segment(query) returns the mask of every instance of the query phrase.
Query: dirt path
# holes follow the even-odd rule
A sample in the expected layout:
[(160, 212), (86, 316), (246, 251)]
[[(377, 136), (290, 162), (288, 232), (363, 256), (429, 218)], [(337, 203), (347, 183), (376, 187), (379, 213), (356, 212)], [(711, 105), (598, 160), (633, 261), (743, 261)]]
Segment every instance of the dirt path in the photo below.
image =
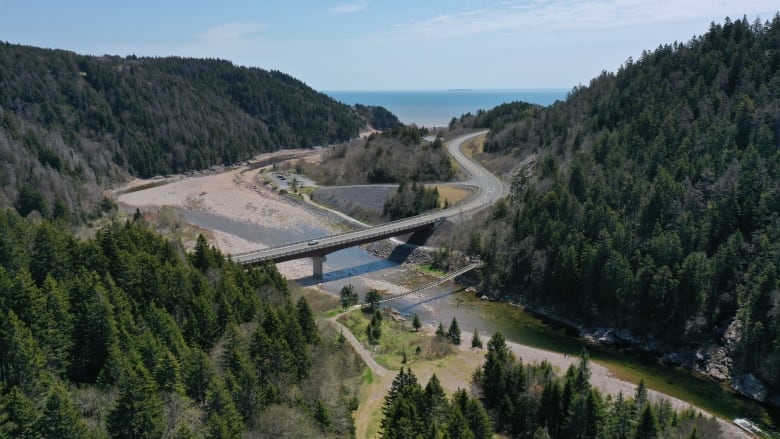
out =
[[(270, 190), (252, 184), (250, 172), (246, 167), (217, 174), (197, 177), (182, 177), (163, 185), (119, 195), (119, 202), (136, 207), (169, 206), (213, 212), (234, 220), (271, 225), (278, 227), (295, 227), (300, 224), (314, 224), (323, 226), (326, 221), (299, 205), (295, 205)], [(371, 383), (364, 386), (361, 392), (361, 403), (356, 414), (357, 438), (375, 437), (377, 422), (381, 415), (381, 405), (396, 373), (378, 365), (371, 355), (349, 331), (345, 329), (344, 334), (367, 365), (372, 375)], [(458, 388), (468, 387), (472, 372), (482, 363), (484, 351), (473, 350), (463, 345), (458, 355), (437, 361), (412, 364), (412, 369), (421, 383), (426, 383), (432, 374), (436, 373), (444, 388), (451, 392)], [(515, 354), (525, 362), (532, 363), (546, 359), (563, 372), (575, 358), (512, 343), (508, 343)], [(633, 394), (635, 385), (616, 379), (604, 366), (592, 365), (592, 384), (603, 392), (614, 394), (622, 390), (624, 394)], [(259, 248), (259, 244), (243, 240), (227, 233), (217, 232), (215, 244), (225, 253), (234, 253)], [(280, 270), (285, 276), (293, 278), (300, 277), (310, 269), (305, 263), (297, 261), (280, 264)], [(730, 422), (720, 421), (727, 437), (744, 438), (751, 437)], [(125, 187), (147, 184), (151, 181), (135, 181)], [(669, 398), (679, 407), (686, 407), (687, 403)], [(471, 334), (463, 333), (463, 340), (470, 341)]]
[[(343, 313), (329, 319), (332, 324), (340, 328), (344, 335), (361, 357), (371, 372), (373, 380), (361, 389), (361, 402), (355, 414), (356, 438), (372, 438), (378, 436), (378, 424), (384, 399), (391, 386), (395, 373), (378, 364), (367, 349), (363, 345), (347, 328), (336, 321)], [(470, 348), (471, 332), (462, 332), (462, 342), (456, 355), (437, 360), (414, 362), (410, 367), (423, 387), (434, 373), (449, 394), (460, 388), (469, 389), (473, 372), (483, 364), (485, 349)], [(515, 356), (527, 364), (540, 363), (546, 359), (561, 376), (570, 365), (578, 363), (580, 358), (531, 347), (508, 341), (507, 345)], [(591, 362), (591, 384), (603, 394), (632, 396), (636, 389), (635, 385), (617, 378), (604, 366)], [(722, 419), (718, 419), (724, 437), (749, 439), (752, 437), (733, 424)], [(688, 403), (653, 390), (648, 390), (649, 397), (653, 400), (667, 399), (677, 411), (690, 407)], [(490, 337), (486, 334), (480, 334), (485, 344)]]
[(369, 369), (371, 374), (371, 381), (361, 387), (360, 403), (355, 413), (356, 438), (367, 438), (376, 436), (377, 431), (368, 431), (375, 428), (377, 416), (381, 416), (381, 408), (384, 402), (384, 398), (391, 386), (394, 376), (393, 372), (378, 364), (371, 354), (346, 326), (338, 322), (338, 318), (351, 311), (351, 309), (328, 319), (331, 324), (338, 327)]

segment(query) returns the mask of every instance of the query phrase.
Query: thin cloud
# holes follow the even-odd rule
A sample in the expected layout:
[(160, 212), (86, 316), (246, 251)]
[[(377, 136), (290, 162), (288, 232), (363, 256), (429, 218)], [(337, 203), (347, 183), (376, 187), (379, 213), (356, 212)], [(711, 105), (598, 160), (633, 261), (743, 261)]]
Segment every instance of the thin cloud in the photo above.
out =
[(355, 13), (366, 9), (368, 5), (366, 1), (359, 1), (351, 3), (341, 3), (334, 6), (330, 8), (330, 12), (340, 14)]
[(396, 25), (389, 33), (388, 37), (401, 40), (444, 39), (502, 32), (572, 32), (634, 27), (654, 23), (665, 23), (692, 20), (701, 20), (702, 15), (708, 15), (710, 20), (720, 22), (727, 16), (740, 19), (743, 13), (768, 8), (764, 0), (744, 0), (738, 7), (727, 0), (688, 0), (681, 5), (678, 1), (660, 0), (517, 0), (500, 2), (496, 5), (441, 14), (419, 20), (410, 21)]
[(199, 35), (199, 39), (205, 42), (217, 43), (222, 42), (240, 40), (257, 36), (268, 27), (267, 24), (255, 22), (234, 22), (221, 24), (208, 29)]

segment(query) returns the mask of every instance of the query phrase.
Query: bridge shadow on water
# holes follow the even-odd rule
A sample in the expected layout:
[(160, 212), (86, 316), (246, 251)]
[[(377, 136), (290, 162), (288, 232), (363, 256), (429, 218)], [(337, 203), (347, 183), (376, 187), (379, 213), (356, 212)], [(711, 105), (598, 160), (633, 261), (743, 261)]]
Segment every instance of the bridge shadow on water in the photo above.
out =
[(344, 269), (324, 273), (323, 279), (315, 278), (314, 276), (310, 276), (294, 280), (300, 285), (306, 287), (314, 286), (321, 283), (336, 281), (354, 276), (379, 271), (388, 268), (396, 266), (396, 262), (383, 259), (376, 261), (356, 266), (343, 268)]
[(329, 272), (325, 272), (322, 279), (311, 276), (295, 279), (298, 284), (304, 287), (314, 286), (321, 283), (336, 281), (354, 276), (375, 272), (401, 264), (405, 262), (416, 247), (415, 245), (403, 244), (395, 247), (386, 259), (377, 260), (368, 263), (350, 267), (343, 268), (339, 270)]

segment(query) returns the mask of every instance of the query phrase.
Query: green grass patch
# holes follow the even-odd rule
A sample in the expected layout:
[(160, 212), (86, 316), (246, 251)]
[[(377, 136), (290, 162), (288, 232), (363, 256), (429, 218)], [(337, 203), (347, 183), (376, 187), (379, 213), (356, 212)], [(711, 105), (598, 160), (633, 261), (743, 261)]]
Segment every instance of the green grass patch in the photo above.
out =
[[(399, 370), (403, 366), (407, 366), (421, 360), (433, 360), (440, 359), (454, 353), (454, 347), (449, 341), (420, 332), (415, 332), (411, 326), (411, 322), (401, 322), (393, 321), (390, 315), (383, 314), (382, 331), (378, 346), (372, 346), (373, 356), (377, 363), (390, 370)], [(365, 346), (369, 346), (366, 330), (371, 318), (370, 314), (364, 313), (360, 310), (355, 310), (341, 317), (339, 321), (347, 327)], [(403, 364), (403, 355), (405, 351), (407, 363)]]
[(327, 310), (322, 313), (322, 317), (325, 319), (328, 319), (333, 317), (343, 312), (343, 309), (339, 308), (337, 308), (333, 309)]
[(433, 267), (431, 264), (422, 264), (417, 266), (418, 270), (426, 274), (439, 277), (446, 275), (446, 271), (442, 270), (443, 269)]
[(297, 302), (300, 297), (305, 297), (310, 308), (314, 314), (326, 318), (336, 315), (341, 312), (340, 303), (339, 298), (333, 295), (314, 288), (303, 288), (294, 281), (288, 281), (287, 284), (290, 291), (290, 296), (293, 302)]
[(368, 367), (365, 367), (362, 379), (363, 383), (369, 385), (373, 383), (374, 379), (372, 370)]
[(311, 194), (318, 188), (311, 186), (304, 186), (298, 188), (300, 193), (307, 195), (311, 197)]

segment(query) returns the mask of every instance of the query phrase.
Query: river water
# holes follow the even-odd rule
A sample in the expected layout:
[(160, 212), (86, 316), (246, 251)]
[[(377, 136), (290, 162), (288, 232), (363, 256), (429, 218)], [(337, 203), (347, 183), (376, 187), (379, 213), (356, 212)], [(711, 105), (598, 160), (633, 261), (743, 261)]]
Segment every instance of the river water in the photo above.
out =
[[(500, 330), (508, 340), (534, 347), (576, 355), (586, 346), (592, 360), (605, 365), (618, 377), (633, 382), (643, 379), (648, 387), (681, 399), (726, 419), (748, 417), (768, 430), (780, 424), (780, 412), (766, 408), (733, 392), (726, 386), (679, 368), (668, 367), (636, 354), (605, 347), (589, 345), (569, 329), (553, 324), (510, 304), (484, 301), (467, 292), (458, 284), (449, 282), (417, 295), (407, 296), (390, 302), (390, 306), (407, 316), (417, 314), (423, 324), (433, 328), (442, 322), (446, 328), (454, 317), (462, 330), (469, 331), (478, 330), (485, 338)], [(430, 282), (430, 278), (409, 267), (378, 257), (359, 247), (354, 247), (328, 254), (324, 267), (325, 274), (322, 279), (316, 279), (309, 275), (293, 280), (303, 286), (316, 286), (337, 296), (344, 285), (352, 284), (362, 299), (370, 287), (383, 291), (382, 286), (402, 286), (390, 288), (389, 295)], [(184, 210), (178, 212), (186, 222), (208, 229), (229, 233), (246, 240), (272, 246), (326, 236), (330, 232), (323, 228), (305, 226), (294, 229), (274, 229), (262, 225), (237, 221), (214, 214)]]

